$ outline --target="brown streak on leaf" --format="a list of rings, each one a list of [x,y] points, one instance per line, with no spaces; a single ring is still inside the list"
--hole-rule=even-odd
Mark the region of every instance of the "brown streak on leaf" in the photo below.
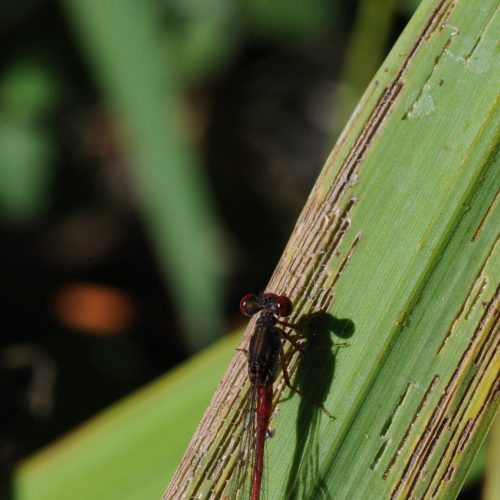
[[[455,317],[446,335],[438,348],[437,353],[439,355],[456,329],[457,325],[461,318],[465,318],[467,322],[470,318],[474,307],[477,303],[489,280],[484,275],[484,269],[489,264],[490,260],[494,254],[495,249],[499,239],[497,238],[494,242],[485,258],[483,263],[476,276],[476,278],[468,292],[464,301],[459,311]],[[486,300],[483,305],[486,308],[490,305]],[[475,290],[477,290],[474,300],[471,300]]]
[[[383,454],[388,443],[386,440],[381,446],[377,452],[369,468],[373,471],[375,470]]]
[[[385,422],[380,432],[380,437],[382,438],[386,437],[387,433],[391,426],[395,416],[398,412],[404,401],[407,395],[412,384],[408,383],[404,391],[400,397],[396,405],[391,413]]]
[[[397,450],[391,459],[389,463],[382,476],[382,479],[385,480],[388,478],[397,459],[397,458],[401,453],[407,441],[407,439],[410,433],[426,403],[431,393],[433,392],[436,385],[440,378],[440,375],[436,374],[433,378],[429,386],[423,396],[419,404],[412,420],[401,440],[399,443]]]
[[[468,443],[472,438],[475,430],[483,415],[493,400],[498,394],[500,378],[498,376],[490,388],[487,396],[483,402],[479,411],[473,420],[469,419],[467,420],[464,428],[460,434],[460,437],[457,443],[448,459],[448,463],[445,470],[433,491],[432,498],[436,497],[439,492],[440,487],[446,482],[450,480],[455,469],[453,462],[454,458],[465,449]],[[441,456],[441,460],[444,464],[447,459],[446,454],[448,450],[448,446]],[[431,480],[424,496],[429,490],[432,484]],[[432,479],[435,477],[439,469],[436,470]]]
[[[454,427],[454,431],[443,453],[442,462],[449,449],[453,450],[449,459],[450,464],[456,454],[457,446],[450,448],[453,438],[457,436],[458,429],[473,401],[483,377],[488,368],[493,366],[492,359],[496,354],[498,348],[499,338],[495,335],[498,316],[497,304],[500,298],[500,289],[497,288],[495,295],[482,317],[470,341],[462,354],[457,367],[444,390],[438,403],[426,426],[407,461],[402,474],[391,494],[391,498],[399,498],[405,488],[405,497],[411,497],[418,480],[422,478],[423,471],[439,439],[443,438],[445,426]],[[458,402],[458,406],[454,409],[453,401],[461,379],[466,375],[467,370],[474,362],[475,353],[484,344],[489,344],[490,359],[483,358],[482,369],[477,371],[473,376]],[[494,387],[498,382],[498,378],[489,391],[489,396],[478,414],[482,415],[491,402]],[[428,489],[432,483],[432,477]]]
[[[492,198],[491,202],[488,206],[484,215],[478,226],[471,239],[471,241],[475,241],[479,235],[482,228],[493,206],[498,198],[499,192],[500,194],[500,188],[496,193],[494,197]]]
[[[472,46],[469,52],[462,57],[465,63],[468,63],[477,49],[480,45],[481,41],[483,40],[484,34],[490,26],[497,12],[499,7],[497,7],[491,14],[488,20],[483,29]]]
[[[435,23],[436,26],[439,31],[441,31],[447,26],[447,22],[457,1],[458,0],[451,0],[448,5],[445,9],[441,9],[439,16],[436,16]]]

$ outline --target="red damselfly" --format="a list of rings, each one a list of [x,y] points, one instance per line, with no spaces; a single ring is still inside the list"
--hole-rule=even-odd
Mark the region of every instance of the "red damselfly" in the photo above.
[[[246,294],[240,302],[241,312],[247,316],[262,313],[256,322],[255,331],[250,339],[247,353],[248,363],[248,373],[251,387],[245,410],[236,466],[230,486],[228,500],[247,498],[254,500],[260,500],[264,462],[264,449],[272,410],[273,386],[281,363],[285,382],[292,391],[304,397],[302,392],[291,385],[281,339],[287,339],[298,351],[305,352],[304,347],[277,325],[298,329],[298,325],[282,321],[277,317],[285,317],[292,313],[292,306],[288,297],[269,293],[261,294]],[[320,403],[312,401],[330,416],[329,412]]]

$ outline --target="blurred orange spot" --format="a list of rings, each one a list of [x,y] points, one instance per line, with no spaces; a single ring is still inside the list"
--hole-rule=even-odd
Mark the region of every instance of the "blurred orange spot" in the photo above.
[[[135,316],[135,307],[129,296],[119,289],[107,286],[89,283],[77,283],[65,286],[56,292],[54,299],[54,313],[57,319],[69,327],[87,331],[99,335],[108,335],[119,334],[129,327]]]

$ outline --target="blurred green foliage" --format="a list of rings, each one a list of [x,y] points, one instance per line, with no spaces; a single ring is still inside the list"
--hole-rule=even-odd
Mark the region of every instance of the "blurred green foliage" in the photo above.
[[[220,236],[223,232],[214,210],[204,174],[183,109],[183,94],[187,87],[215,75],[231,62],[248,37],[279,40],[284,44],[298,45],[317,38],[342,22],[342,2],[294,0],[290,2],[249,1],[236,4],[227,0],[172,2],[86,1],[62,4],[73,23],[75,35],[86,56],[86,69],[97,84],[104,100],[114,111],[125,140],[122,145],[128,160],[131,182],[139,201],[139,206],[157,256],[175,300],[187,334],[186,345],[195,350],[208,344],[220,335],[222,320],[223,263]],[[15,226],[42,220],[51,206],[55,164],[61,158],[60,145],[53,123],[65,102],[68,70],[64,65],[68,56],[53,42],[39,47],[25,42],[19,53],[12,51],[11,64],[5,65],[0,84],[0,176],[0,205],[4,219]],[[7,32],[21,22],[23,17],[36,16],[43,6],[35,1],[4,7],[3,29]],[[73,98],[78,99],[79,90],[73,84]]]
[[[217,226],[201,170],[182,123],[184,119],[180,110],[180,97],[175,70],[160,49],[160,27],[157,13],[152,4],[117,0],[102,2],[98,0],[82,0],[66,5],[98,81],[118,118],[125,137],[124,146],[131,160],[130,173],[158,259],[161,264],[186,327],[187,345],[192,349],[199,349],[217,338],[221,329],[221,277],[218,271]]]
[[[189,440],[232,353],[240,335],[225,338],[178,368],[108,410],[56,444],[20,464],[13,479],[12,494],[18,500],[61,500],[69,498],[73,500],[151,499],[160,497],[167,480],[173,473]]]
[[[16,62],[9,67],[0,83],[0,204],[3,214],[12,222],[18,224],[28,223],[45,212],[49,199],[51,175],[55,152],[54,139],[49,129],[44,124],[56,107],[59,83],[48,67],[37,61],[27,59]]]

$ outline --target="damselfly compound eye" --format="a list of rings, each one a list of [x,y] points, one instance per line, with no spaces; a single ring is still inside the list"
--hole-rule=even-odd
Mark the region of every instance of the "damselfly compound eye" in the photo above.
[[[247,316],[251,316],[261,310],[262,306],[258,301],[256,295],[252,293],[248,293],[242,298],[240,302],[240,310],[243,315]]]
[[[283,296],[277,296],[278,309],[278,313],[277,311],[278,316],[283,317],[290,315],[292,311],[292,305],[290,299],[287,298],[289,297]]]

